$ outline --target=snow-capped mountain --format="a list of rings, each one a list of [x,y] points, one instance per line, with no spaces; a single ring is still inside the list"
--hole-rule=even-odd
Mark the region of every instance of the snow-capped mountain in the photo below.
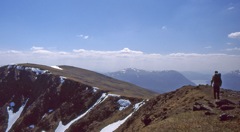
[[[228,131],[240,130],[239,121],[239,103],[240,92],[228,90],[223,90],[221,97],[225,99],[217,101],[212,99],[211,89],[208,85],[194,86],[185,86],[169,93],[159,94],[154,93],[131,84],[108,77],[98,73],[70,66],[57,66],[51,67],[32,64],[22,64],[18,65],[11,65],[0,67],[0,132],[6,132],[10,131],[21,132],[29,131],[34,132],[90,132],[110,132],[114,131],[118,132],[147,131],[173,131],[177,130],[188,131],[194,130],[199,131],[217,130]],[[221,111],[227,111],[228,114],[225,113],[221,115]],[[135,72],[142,72],[135,69]],[[221,102],[226,104],[222,106]]]
[[[129,68],[119,71],[105,74],[109,76],[120,80],[121,80],[132,83],[141,87],[143,87],[159,93],[168,92],[176,89],[182,86],[187,85],[195,85],[194,83],[189,80],[180,73],[176,71],[171,70],[167,71],[149,71],[141,70],[133,68]]]

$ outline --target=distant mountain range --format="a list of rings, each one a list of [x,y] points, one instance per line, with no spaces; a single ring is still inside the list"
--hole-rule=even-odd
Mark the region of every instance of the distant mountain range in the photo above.
[[[231,89],[235,90],[240,91],[240,70],[236,70],[234,71],[233,71],[229,73],[223,75],[222,78],[223,82],[223,86],[222,87],[224,88]]]
[[[148,71],[132,68],[128,68],[123,70],[115,72],[107,73],[105,74],[107,75],[114,78],[128,82],[153,91],[160,93],[168,92],[176,89],[185,85],[196,85],[180,73],[176,71],[172,70],[164,71]]]
[[[211,78],[212,80],[212,75],[210,74],[195,72],[189,71],[185,71],[180,73],[182,74],[187,78],[193,82],[197,85],[202,84],[200,85],[210,84]]]
[[[240,91],[240,70],[236,70],[228,73],[222,74],[221,75],[223,83],[222,84],[222,88],[235,90]],[[213,74],[212,75],[210,74],[206,74],[194,72],[181,72],[184,76],[193,82],[198,85],[201,84],[205,85],[206,84],[210,84]]]

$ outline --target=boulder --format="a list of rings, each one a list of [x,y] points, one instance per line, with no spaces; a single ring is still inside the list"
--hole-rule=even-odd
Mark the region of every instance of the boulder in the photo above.
[[[216,115],[216,113],[210,111],[206,111],[205,114],[206,115]]]
[[[223,105],[235,105],[235,103],[233,103],[233,102],[226,99],[220,99],[222,100],[218,100],[214,103],[218,106],[216,107],[221,107]]]
[[[145,126],[149,125],[152,121],[152,119],[149,119],[151,118],[147,115],[144,115],[141,119],[141,120],[144,124]]]
[[[231,110],[236,108],[233,106],[227,105],[223,105],[219,108],[222,110]]]
[[[230,120],[235,118],[235,116],[233,115],[231,115],[224,113],[219,116],[220,121],[225,121]]]
[[[196,102],[195,103],[193,106],[193,111],[198,111],[205,110],[212,111],[212,107],[211,109],[209,106]]]

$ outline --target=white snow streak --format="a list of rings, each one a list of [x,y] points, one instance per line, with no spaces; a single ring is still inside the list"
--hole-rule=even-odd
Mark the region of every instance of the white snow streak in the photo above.
[[[112,132],[118,128],[120,126],[130,117],[131,117],[134,112],[132,112],[132,113],[127,116],[127,117],[122,120],[120,120],[109,125],[102,129],[100,132]]]
[[[96,87],[93,87],[93,91],[94,93],[98,91],[97,90],[100,88]]]
[[[58,66],[51,66],[52,68],[60,70],[64,70]]]
[[[18,70],[29,70],[33,72],[37,75],[39,75],[44,74],[50,72],[47,70],[42,70],[38,68],[28,67],[16,65],[10,65],[9,64],[8,69],[15,68]]]
[[[24,105],[20,107],[18,111],[15,113],[13,113],[13,109],[11,108],[10,110],[10,107],[7,107],[7,111],[9,116],[8,122],[8,126],[6,130],[6,132],[8,132],[11,128],[12,126],[20,116],[24,108],[26,103]]]
[[[84,113],[75,119],[70,122],[66,125],[64,125],[63,126],[62,121],[60,121],[58,126],[55,131],[56,132],[63,132],[67,129],[76,121],[80,119],[86,115],[88,113],[97,105],[100,103],[101,103],[108,97],[106,93],[103,93],[101,97],[97,100],[95,104],[91,107]]]
[[[30,70],[36,73],[36,75],[39,75],[44,74],[48,72],[48,70],[42,70],[38,68],[28,67],[26,67],[25,70]]]
[[[120,95],[114,94],[108,94],[108,96],[116,97],[120,97]]]
[[[62,76],[60,76],[60,78],[61,86],[65,81],[66,77]]]
[[[145,104],[145,103],[143,100],[142,102],[135,104],[133,108],[134,108],[134,111],[127,116],[127,117],[122,120],[120,120],[111,124],[110,124],[101,130],[100,132],[113,132],[114,131],[120,126],[129,118],[133,115],[133,113],[137,111],[141,106]]]

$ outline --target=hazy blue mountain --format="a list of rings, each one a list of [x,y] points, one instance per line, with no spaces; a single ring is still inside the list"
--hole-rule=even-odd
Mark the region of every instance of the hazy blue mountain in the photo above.
[[[236,90],[240,91],[240,70],[237,70],[230,72],[223,75],[222,78],[223,82],[222,87],[224,88]]]
[[[132,83],[134,84],[153,91],[161,93],[171,91],[176,89],[185,85],[195,85],[194,83],[189,80],[180,73],[176,71],[171,70],[167,71],[148,71],[131,68],[130,68],[119,71],[108,73],[105,75],[121,80]]]
[[[235,90],[236,90],[240,91],[240,70],[236,70],[225,74],[222,74],[222,82],[223,80],[222,88],[230,89]],[[211,75],[212,74],[207,74],[195,72],[191,72],[187,71],[189,72],[181,72],[184,76],[193,82],[198,85],[199,84],[210,84],[210,82],[212,78],[213,74]]]
[[[198,85],[201,84],[205,84],[203,85],[207,84],[211,84],[210,83],[212,76],[211,74],[201,73],[189,71],[183,71],[185,72],[181,72],[186,78]]]

